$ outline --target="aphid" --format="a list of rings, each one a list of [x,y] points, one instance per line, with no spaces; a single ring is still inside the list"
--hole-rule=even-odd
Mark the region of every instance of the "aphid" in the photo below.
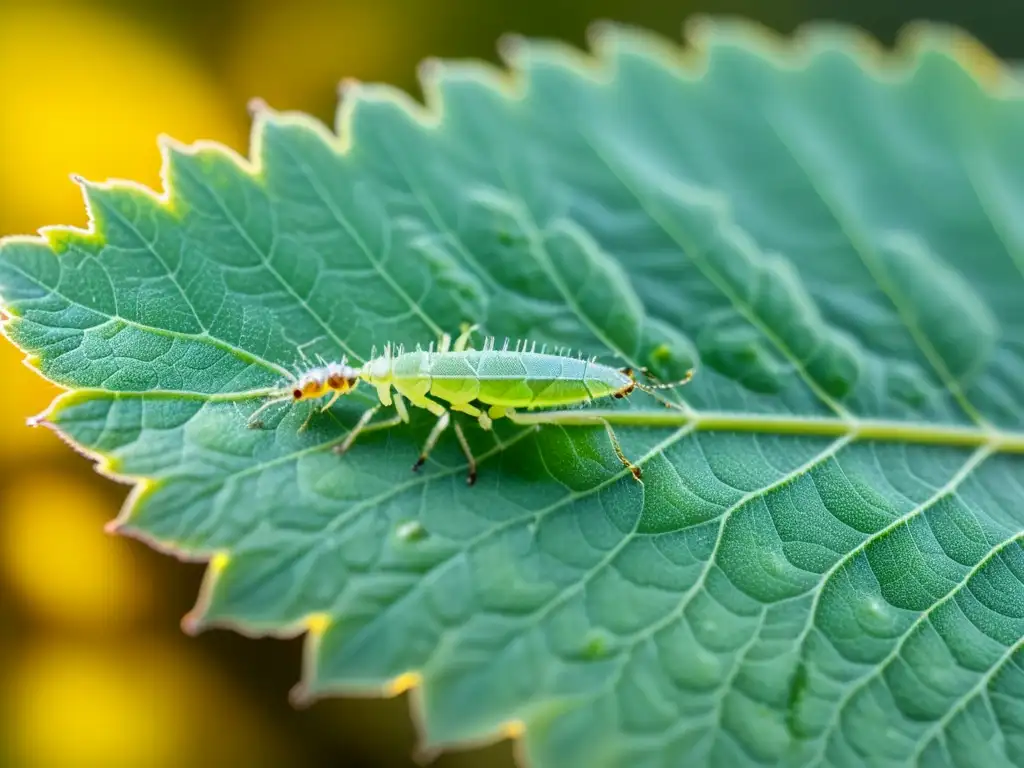
[[[636,388],[653,395],[669,407],[680,407],[656,395],[655,390],[679,387],[692,379],[692,370],[681,380],[666,384],[641,384],[631,368],[618,369],[587,359],[549,353],[521,343],[510,351],[507,340],[501,349],[495,349],[493,338],[487,338],[481,351],[468,347],[475,326],[465,329],[452,346],[450,335],[443,335],[439,347],[406,352],[404,348],[387,346],[382,356],[374,355],[359,368],[350,367],[344,358],[339,362],[324,363],[302,374],[276,393],[249,417],[249,427],[260,426],[258,415],[276,403],[314,399],[332,395],[320,411],[328,410],[339,397],[353,391],[361,380],[375,388],[380,404],[368,409],[334,452],[343,455],[381,407],[395,405],[396,415],[377,424],[382,429],[410,421],[405,399],[438,417],[412,470],[421,468],[443,431],[451,424],[468,462],[468,485],[476,480],[476,463],[460,425],[450,419],[453,410],[475,417],[483,429],[490,430],[494,419],[505,418],[518,422],[517,407],[531,410],[587,404],[602,397],[627,398]],[[603,424],[617,457],[638,481],[642,471],[626,457],[611,425],[603,418],[595,417],[594,422]],[[529,423],[538,423],[534,416]]]

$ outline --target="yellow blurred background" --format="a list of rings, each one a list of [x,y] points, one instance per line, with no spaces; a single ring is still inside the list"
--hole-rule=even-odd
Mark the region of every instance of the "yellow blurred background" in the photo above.
[[[426,56],[495,58],[495,41],[504,31],[582,41],[589,21],[603,17],[635,23],[676,37],[688,12],[745,13],[786,31],[807,18],[840,18],[859,23],[886,40],[909,18],[947,19],[963,25],[1003,55],[1018,56],[1022,44],[1012,36],[1024,13],[1000,1],[914,3],[779,0],[775,5],[741,0],[523,0],[510,4],[463,0],[291,0],[182,0],[175,2],[0,0],[0,234],[31,233],[44,224],[86,224],[81,198],[69,173],[100,181],[115,176],[159,187],[158,133],[188,141],[206,137],[247,152],[247,100],[258,95],[277,108],[299,108],[331,122],[337,81],[347,77],[392,83],[417,93],[415,65]],[[0,342],[0,436],[0,765],[30,768],[155,767],[188,765],[307,766],[411,766],[415,735],[405,700],[333,700],[296,712],[287,701],[300,670],[300,641],[254,641],[223,631],[187,638],[178,623],[195,599],[202,570],[159,555],[142,544],[103,533],[103,524],[115,515],[128,489],[104,480],[48,430],[25,427],[25,418],[43,410],[58,391],[22,365],[20,352]],[[442,755],[437,768],[512,765],[510,745],[504,743],[478,750]]]

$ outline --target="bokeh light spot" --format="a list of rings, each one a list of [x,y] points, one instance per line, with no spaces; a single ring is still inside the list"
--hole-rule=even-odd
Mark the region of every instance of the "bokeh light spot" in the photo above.
[[[89,630],[112,630],[129,624],[140,616],[150,597],[149,585],[134,555],[131,541],[104,533],[103,525],[113,512],[110,498],[91,483],[55,471],[33,473],[21,477],[4,492],[0,517],[0,569],[11,592],[23,601],[28,611],[41,619]]]

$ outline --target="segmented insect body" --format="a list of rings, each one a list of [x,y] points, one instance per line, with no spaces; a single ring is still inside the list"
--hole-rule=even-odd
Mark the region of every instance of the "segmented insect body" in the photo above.
[[[469,465],[467,482],[475,482],[477,465],[459,424],[451,421],[449,409],[475,417],[484,429],[490,429],[492,420],[505,417],[517,422],[516,408],[539,409],[584,404],[603,397],[624,398],[638,388],[654,395],[654,390],[684,385],[692,376],[691,370],[684,379],[668,384],[646,385],[637,381],[631,368],[618,369],[590,360],[526,350],[494,349],[492,338],[487,340],[482,350],[466,349],[475,326],[465,330],[452,347],[450,336],[444,335],[438,349],[410,351],[386,349],[383,355],[372,358],[359,368],[348,366],[345,360],[310,369],[281,390],[249,417],[250,426],[259,425],[258,415],[271,405],[289,400],[299,401],[332,395],[322,411],[363,381],[375,388],[380,404],[366,411],[335,452],[344,453],[381,406],[395,405],[397,415],[378,424],[381,428],[409,421],[405,400],[439,417],[412,469],[416,470],[424,463],[440,435],[451,422]],[[603,424],[618,458],[639,481],[642,470],[627,459],[608,421],[595,417],[595,423]],[[476,404],[487,406],[486,412]]]
[[[412,400],[427,396],[455,405],[468,405],[474,401],[497,408],[543,408],[573,405],[608,396],[629,394],[634,385],[633,378],[617,369],[589,360],[532,352],[473,350],[461,352],[437,352],[419,351],[396,356],[389,366],[372,366],[362,378],[375,386],[390,385]]]

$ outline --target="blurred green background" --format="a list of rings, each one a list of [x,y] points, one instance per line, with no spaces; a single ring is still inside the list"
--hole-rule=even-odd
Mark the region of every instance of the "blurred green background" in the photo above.
[[[81,196],[67,176],[76,172],[96,181],[118,176],[160,187],[156,136],[163,131],[185,142],[206,137],[247,152],[247,99],[259,95],[276,108],[301,109],[331,122],[337,82],[346,77],[389,82],[418,94],[414,67],[427,56],[495,58],[495,40],[505,32],[556,37],[582,45],[588,22],[600,18],[631,22],[677,38],[689,13],[744,14],[785,32],[812,18],[851,21],[889,42],[903,23],[918,18],[955,22],[1006,58],[1021,56],[1024,7],[1006,1],[778,0],[772,4],[743,0],[520,0],[510,4],[477,0],[188,0],[157,2],[121,0],[0,0],[0,234],[31,233],[44,224],[86,224]],[[300,641],[251,640],[220,630],[189,639],[177,625],[196,597],[202,570],[103,532],[103,524],[115,515],[128,490],[101,478],[51,432],[26,428],[25,418],[43,409],[58,391],[20,364],[20,354],[2,342],[0,426],[0,765],[33,768],[208,766],[411,766],[416,737],[405,696],[388,700],[333,700],[299,712],[290,707],[287,694],[300,675]],[[512,766],[512,747],[507,742],[439,757],[437,768]]]

